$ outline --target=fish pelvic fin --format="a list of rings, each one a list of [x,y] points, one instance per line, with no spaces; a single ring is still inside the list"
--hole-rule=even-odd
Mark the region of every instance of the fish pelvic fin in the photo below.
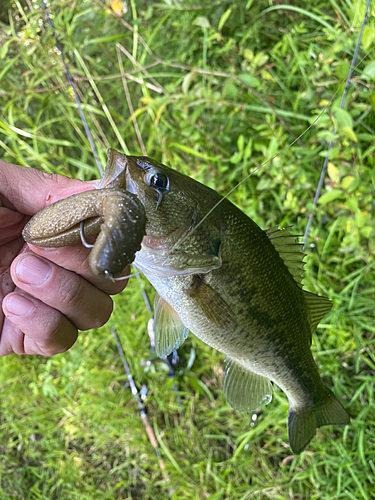
[[[266,405],[272,400],[272,387],[269,379],[251,372],[233,359],[227,357],[224,375],[224,394],[227,401],[235,410],[247,413],[253,411],[260,406]]]
[[[304,450],[315,435],[317,428],[327,425],[348,425],[350,422],[350,417],[339,401],[329,389],[325,387],[325,398],[323,402],[316,407],[310,408],[306,410],[301,409],[295,410],[291,407],[289,411],[288,420],[288,429],[290,446],[294,454],[299,454]]]
[[[180,347],[186,339],[188,335],[188,329],[185,327],[176,311],[163,299],[155,291],[154,306],[154,319],[153,328],[155,336],[155,350],[158,357],[163,358],[167,356]]]

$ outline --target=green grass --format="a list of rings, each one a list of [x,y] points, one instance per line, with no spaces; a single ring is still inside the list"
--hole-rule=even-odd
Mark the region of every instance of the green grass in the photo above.
[[[374,319],[375,301],[374,259],[375,251],[374,188],[375,84],[375,11],[372,7],[343,112],[338,107],[365,9],[365,1],[308,0],[299,7],[278,2],[170,1],[155,3],[130,0],[123,15],[131,30],[98,1],[51,1],[53,20],[103,164],[107,147],[142,154],[119,73],[123,64],[136,119],[147,154],[225,193],[241,183],[229,197],[262,227],[293,224],[297,235],[304,232],[332,130],[338,126],[327,175],[310,234],[319,254],[309,250],[305,282],[307,290],[327,294],[335,305],[314,336],[313,351],[323,379],[353,416],[350,428],[322,428],[302,456],[292,456],[287,439],[287,399],[280,391],[253,423],[250,416],[237,414],[228,407],[222,393],[223,357],[191,336],[179,352],[184,357],[174,381],[161,361],[153,363],[147,332],[148,314],[136,279],[117,300],[111,323],[117,328],[138,387],[148,385],[147,413],[156,435],[168,478],[164,477],[130,392],[109,326],[82,334],[70,352],[51,358],[9,356],[0,360],[0,499],[179,499],[292,500],[373,499],[375,488]],[[39,1],[31,3],[33,10],[14,0],[9,24],[1,25],[0,64],[0,146],[3,160],[87,180],[99,176],[59,55]],[[181,407],[172,388],[178,382]]]

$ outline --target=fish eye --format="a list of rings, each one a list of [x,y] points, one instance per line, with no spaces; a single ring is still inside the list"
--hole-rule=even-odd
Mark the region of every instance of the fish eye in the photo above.
[[[159,172],[148,172],[145,177],[145,181],[149,186],[154,188],[158,190],[167,190],[169,187],[169,180],[167,176],[163,173]]]

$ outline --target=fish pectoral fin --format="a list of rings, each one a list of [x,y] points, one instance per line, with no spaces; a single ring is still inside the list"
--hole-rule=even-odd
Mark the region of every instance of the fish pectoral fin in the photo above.
[[[222,264],[221,256],[212,255],[208,254],[194,255],[179,250],[178,252],[171,252],[163,263],[164,268],[171,269],[179,274],[207,273],[213,270],[220,268]]]
[[[156,292],[154,300],[154,318],[153,327],[155,338],[155,346],[156,354],[162,358],[166,357],[174,351],[179,348],[186,339],[188,335],[188,329],[185,327],[176,311]]]
[[[264,377],[254,373],[247,369],[231,358],[227,356],[224,377],[224,394],[227,401],[234,409],[243,412],[249,412],[253,411],[260,406],[266,405],[272,400],[272,386],[270,380]]]
[[[316,330],[317,326],[323,317],[328,313],[332,306],[332,302],[328,298],[319,296],[309,292],[303,290],[303,295],[307,306],[310,324],[311,330],[313,332]]]
[[[209,321],[210,321],[220,328],[229,327],[236,327],[237,325],[236,321],[229,306],[221,296],[208,284],[204,282],[200,275],[197,274],[193,276],[193,281],[191,287],[183,290],[185,294],[194,300],[202,310]]]

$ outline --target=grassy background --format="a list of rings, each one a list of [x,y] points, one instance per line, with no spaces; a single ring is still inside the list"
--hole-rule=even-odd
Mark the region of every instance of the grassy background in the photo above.
[[[222,395],[223,357],[191,336],[180,351],[181,364],[172,380],[165,365],[153,360],[147,333],[148,314],[136,279],[118,299],[111,322],[118,330],[138,387],[146,384],[148,416],[156,434],[168,477],[163,474],[139,416],[138,407],[131,395],[109,326],[82,334],[70,352],[51,358],[9,356],[0,360],[0,499],[156,499],[366,499],[375,498],[374,374],[375,311],[374,253],[375,5],[370,12],[344,110],[338,108],[365,9],[365,1],[308,0],[304,2],[260,1],[188,1],[166,0],[159,3],[132,0],[123,4],[106,2],[77,0],[51,2],[50,11],[103,165],[107,146],[141,155],[140,135],[147,154],[225,193],[243,181],[229,197],[262,227],[294,224],[296,233],[303,234],[333,127],[338,127],[327,175],[309,238],[319,252],[309,251],[305,282],[306,289],[328,295],[335,305],[314,336],[313,350],[321,375],[353,417],[350,428],[322,428],[306,451],[299,457],[292,456],[287,443],[287,399],[277,391],[272,402],[256,419],[233,412]],[[1,24],[0,69],[0,154],[4,160],[87,180],[99,176],[54,39],[39,1],[13,2],[6,23]],[[134,112],[130,112],[120,72],[125,73]],[[172,389],[178,383],[181,405]],[[140,131],[137,137],[132,118],[136,119]],[[151,297],[153,292],[144,280],[143,286]]]

